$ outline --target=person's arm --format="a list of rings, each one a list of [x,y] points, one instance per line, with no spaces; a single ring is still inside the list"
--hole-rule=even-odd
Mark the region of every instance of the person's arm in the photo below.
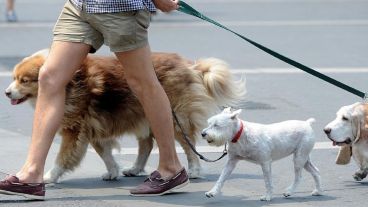
[[[164,12],[169,12],[178,8],[178,4],[179,0],[152,0],[155,6],[160,10]]]

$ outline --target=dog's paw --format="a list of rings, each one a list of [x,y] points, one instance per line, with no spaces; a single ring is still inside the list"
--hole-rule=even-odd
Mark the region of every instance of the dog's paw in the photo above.
[[[45,183],[59,183],[59,180],[61,176],[60,174],[60,170],[57,169],[59,168],[54,168],[50,170],[44,175],[43,179]]]
[[[355,173],[353,176],[353,177],[355,181],[359,181],[363,180],[363,179],[359,173]]]
[[[112,166],[109,170],[108,168],[108,172],[102,175],[102,180],[107,181],[117,180],[119,175],[119,167],[117,165],[113,167]]]
[[[189,169],[188,171],[188,175],[190,179],[194,179],[203,178],[203,176],[201,176],[201,168],[196,168],[192,169]]]
[[[207,192],[206,191],[205,196],[209,198],[215,197],[218,193],[215,191],[211,191],[213,190]]]
[[[142,169],[133,167],[122,171],[122,174],[125,176],[129,177],[133,177],[138,176],[145,173],[146,172]]]
[[[260,200],[263,201],[271,201],[272,197],[271,195],[263,195],[265,196],[261,196]]]
[[[283,195],[285,197],[289,197],[293,194],[292,193],[287,191],[288,192],[284,192]]]
[[[313,196],[322,196],[323,195],[323,191],[322,190],[314,189],[311,194]]]

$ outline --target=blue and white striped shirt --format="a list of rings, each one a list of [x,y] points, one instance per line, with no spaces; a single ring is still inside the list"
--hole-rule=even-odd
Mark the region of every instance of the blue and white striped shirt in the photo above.
[[[79,10],[83,10],[87,13],[112,13],[117,12],[132,11],[146,9],[151,12],[155,12],[156,10],[155,6],[151,0],[70,0],[72,4],[76,6]]]

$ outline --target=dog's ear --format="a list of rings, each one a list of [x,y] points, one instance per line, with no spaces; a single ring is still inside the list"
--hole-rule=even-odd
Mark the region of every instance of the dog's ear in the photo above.
[[[368,105],[366,104],[362,104],[364,105],[359,105],[362,107],[356,107],[352,115],[353,134],[355,137],[354,143],[358,142],[361,138],[365,138],[368,137]]]
[[[231,107],[227,107],[223,109],[222,113],[229,114],[231,113]]]
[[[341,146],[339,150],[339,152],[336,159],[335,163],[339,165],[345,165],[349,163],[351,159],[352,153],[351,146],[349,145],[344,145],[346,146]]]
[[[362,122],[361,124],[362,120],[361,120],[362,118],[357,113],[353,113],[351,118],[352,120],[351,119],[352,129],[352,133],[354,137],[354,138],[353,142],[356,143],[360,138],[361,134]]]
[[[235,119],[238,118],[238,117],[240,114],[242,110],[240,109],[237,110],[231,113],[231,119]]]

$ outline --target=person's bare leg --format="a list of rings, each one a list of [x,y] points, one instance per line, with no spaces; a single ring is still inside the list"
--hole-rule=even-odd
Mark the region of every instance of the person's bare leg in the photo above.
[[[175,148],[175,144],[173,124],[169,99],[166,94],[156,76],[151,59],[150,47],[147,44],[147,46],[134,50],[126,52],[118,52],[116,55],[124,67],[124,73],[130,87],[137,96],[144,109],[145,114],[149,122],[155,138],[157,142],[159,150],[159,161],[158,170],[163,177],[166,178],[170,177],[182,169],[182,167],[178,159]]]
[[[82,62],[88,53],[90,46],[82,43],[58,42],[53,42],[49,55],[45,63],[40,70],[39,79],[39,85],[37,101],[34,116],[32,136],[27,158],[25,163],[20,171],[15,175],[23,182],[33,183],[38,182],[43,182],[43,177],[45,161],[53,139],[60,124],[64,113],[65,91],[65,87],[72,77],[74,73],[80,66]]]
[[[14,1],[16,0],[7,0],[6,5],[6,11],[14,11]]]

